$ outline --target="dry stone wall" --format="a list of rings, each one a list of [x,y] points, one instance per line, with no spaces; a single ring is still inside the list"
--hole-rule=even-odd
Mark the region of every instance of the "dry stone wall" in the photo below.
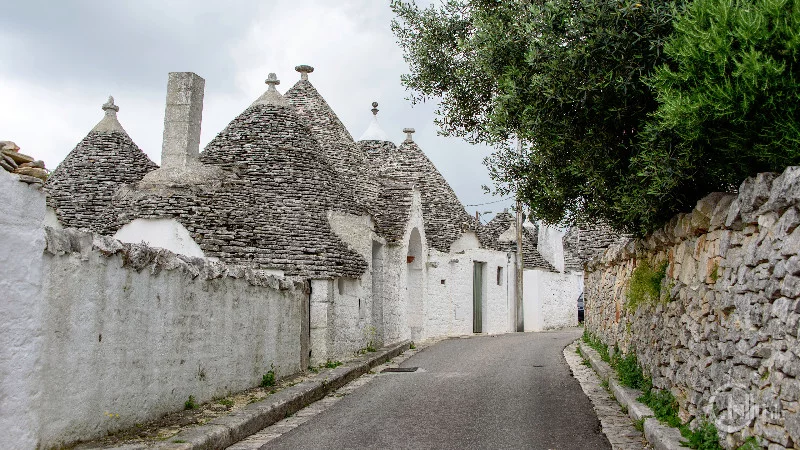
[[[798,340],[800,313],[800,167],[790,167],[781,175],[765,173],[743,181],[737,195],[716,193],[701,199],[692,213],[678,215],[662,229],[642,240],[630,240],[611,246],[601,257],[588,263],[585,278],[586,328],[610,346],[618,346],[624,352],[635,351],[644,370],[651,375],[655,386],[671,390],[679,402],[682,420],[708,416],[715,421],[726,447],[735,448],[749,436],[760,436],[771,449],[800,447],[800,344]],[[659,298],[646,296],[633,308],[628,289],[635,269],[641,274],[646,263],[653,273],[665,267]]]

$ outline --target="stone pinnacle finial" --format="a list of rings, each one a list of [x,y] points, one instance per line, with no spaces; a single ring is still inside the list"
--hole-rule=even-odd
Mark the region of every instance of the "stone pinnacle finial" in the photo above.
[[[301,80],[308,80],[308,74],[314,72],[314,67],[313,67],[309,65],[299,65],[295,67],[295,70],[301,74]]]
[[[378,107],[378,102],[372,102],[372,110],[371,110],[374,116],[377,116],[377,113],[380,111],[376,108]]]
[[[404,128],[403,131],[407,135],[406,138],[406,142],[413,142],[413,138],[412,136],[414,132],[415,134],[415,129],[413,128]]]
[[[102,105],[102,109],[108,113],[108,111],[113,110],[115,113],[119,111],[119,106],[115,105],[113,96],[109,96],[107,101],[106,103]]]
[[[104,115],[100,122],[90,131],[95,132],[101,132],[105,133],[116,132],[120,132],[125,133],[125,132],[118,120],[117,113],[119,111],[119,107],[115,105],[113,96],[109,96],[107,102],[101,106],[104,113]]]
[[[265,81],[266,84],[269,85],[269,89],[270,91],[274,91],[276,90],[276,86],[280,84],[280,80],[277,79],[277,75],[274,73],[269,73],[268,77]]]

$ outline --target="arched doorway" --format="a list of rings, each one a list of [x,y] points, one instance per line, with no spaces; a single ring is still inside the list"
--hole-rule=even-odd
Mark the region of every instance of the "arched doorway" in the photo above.
[[[421,236],[418,229],[414,228],[411,233],[409,241],[407,257],[407,277],[406,282],[407,304],[407,311],[408,323],[412,340],[422,340],[424,321],[424,273],[423,271],[425,262],[422,253],[422,243]]]

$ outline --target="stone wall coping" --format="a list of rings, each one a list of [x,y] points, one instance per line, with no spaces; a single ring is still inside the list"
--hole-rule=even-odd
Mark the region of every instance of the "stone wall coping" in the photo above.
[[[739,187],[738,194],[716,192],[709,194],[698,201],[694,209],[688,213],[677,213],[667,224],[643,238],[635,239],[630,238],[612,245],[603,253],[587,262],[587,272],[604,268],[672,246],[691,238],[710,232],[721,230],[741,231],[748,225],[757,224],[759,217],[769,213],[781,214],[791,207],[800,205],[800,166],[789,166],[781,174],[771,173],[760,173],[743,181]]]
[[[209,280],[229,278],[243,280],[254,286],[266,287],[278,290],[296,290],[309,291],[308,282],[264,273],[263,271],[242,265],[231,265],[204,258],[176,254],[168,250],[149,246],[143,242],[138,244],[124,243],[112,237],[94,233],[84,229],[67,228],[62,230],[47,226],[44,228],[46,244],[44,252],[52,256],[77,255],[83,260],[88,260],[91,254],[95,253],[108,258],[118,255],[122,260],[123,267],[129,267],[137,272],[147,269],[151,275],[157,275],[163,270],[177,270],[193,279]]]

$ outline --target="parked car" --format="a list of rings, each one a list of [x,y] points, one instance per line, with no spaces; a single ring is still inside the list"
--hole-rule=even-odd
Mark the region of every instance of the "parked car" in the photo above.
[[[578,314],[578,319],[579,323],[583,323],[584,319],[584,296],[582,293],[577,300]]]

